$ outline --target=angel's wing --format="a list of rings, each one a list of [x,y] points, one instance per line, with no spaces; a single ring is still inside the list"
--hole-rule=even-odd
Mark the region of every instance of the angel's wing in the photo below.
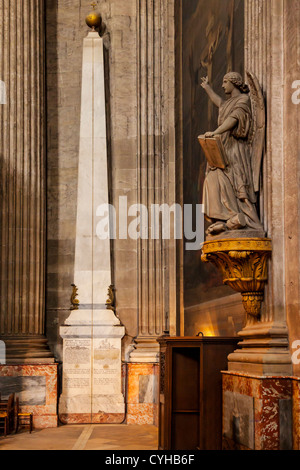
[[[252,72],[246,71],[247,79],[250,90],[250,96],[252,108],[252,113],[253,117],[252,121],[252,131],[249,138],[252,149],[252,168],[254,188],[255,192],[259,191],[260,172],[262,161],[265,144],[266,115],[264,99],[257,77]]]

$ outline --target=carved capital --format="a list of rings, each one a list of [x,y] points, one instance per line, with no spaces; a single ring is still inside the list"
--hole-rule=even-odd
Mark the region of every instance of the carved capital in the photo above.
[[[202,249],[202,254],[201,258],[203,262],[211,262],[223,273],[223,283],[229,286],[234,290],[242,294],[244,307],[247,314],[253,317],[259,317],[264,294],[264,289],[268,279],[267,263],[272,254],[272,244],[270,239],[252,239],[231,239],[205,242]]]

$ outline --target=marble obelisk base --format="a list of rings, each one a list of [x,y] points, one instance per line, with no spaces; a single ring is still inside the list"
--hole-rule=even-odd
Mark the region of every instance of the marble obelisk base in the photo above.
[[[61,421],[66,424],[83,423],[121,423],[125,418],[125,406],[122,388],[121,341],[125,333],[125,328],[119,325],[97,325],[75,325],[62,327],[60,332],[63,339],[63,391],[59,403],[59,416]],[[118,321],[111,311],[111,317]],[[100,311],[97,315],[101,318]],[[104,314],[109,313],[104,310]]]
[[[258,376],[237,372],[227,372],[223,373],[223,449],[230,450],[300,450],[300,422],[299,418],[300,402],[300,378],[289,376]]]

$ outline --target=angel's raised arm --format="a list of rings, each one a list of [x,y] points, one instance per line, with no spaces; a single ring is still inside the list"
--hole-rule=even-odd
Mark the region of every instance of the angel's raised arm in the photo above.
[[[223,100],[220,96],[216,94],[209,84],[208,81],[208,77],[203,77],[201,78],[202,82],[201,85],[202,87],[206,92],[213,103],[218,107],[220,107],[223,102]]]

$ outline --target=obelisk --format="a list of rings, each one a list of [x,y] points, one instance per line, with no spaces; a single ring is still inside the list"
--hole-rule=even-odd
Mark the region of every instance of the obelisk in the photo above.
[[[63,389],[59,409],[60,419],[65,423],[119,423],[124,419],[125,406],[121,388],[121,340],[125,333],[125,329],[121,324],[108,300],[111,283],[111,248],[109,236],[106,240],[98,238],[96,230],[97,224],[97,207],[109,204],[106,121],[105,87],[103,41],[96,29],[101,27],[101,17],[94,10],[85,20],[92,29],[83,42],[81,113],[79,160],[78,175],[77,216],[74,279],[71,313],[60,331],[63,341]]]

